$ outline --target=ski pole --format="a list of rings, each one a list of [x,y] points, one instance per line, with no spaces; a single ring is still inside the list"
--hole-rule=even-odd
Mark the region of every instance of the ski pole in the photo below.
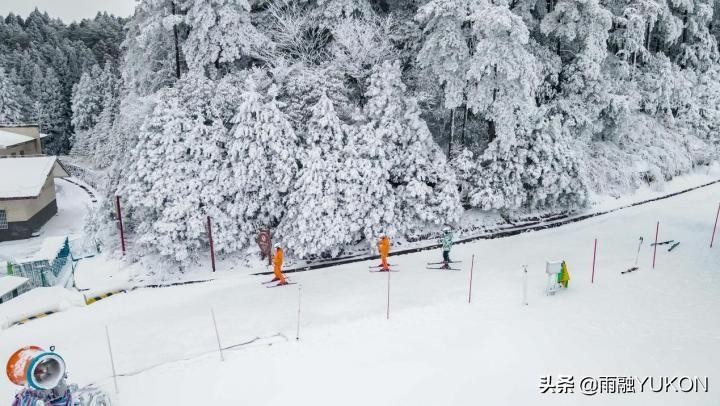
[[[659,220],[657,223],[656,230],[655,243],[653,257],[653,266],[652,264],[653,269],[655,268],[656,256],[657,247],[657,243],[659,231]]]
[[[595,267],[596,258],[597,244],[597,238],[595,238],[594,242],[593,259],[592,264],[592,268],[591,283],[594,283]]]
[[[714,225],[713,231],[710,244],[710,248],[714,247],[713,246],[716,229],[718,221],[718,219],[720,216],[720,203],[718,206],[718,210],[716,215],[716,219]]]
[[[640,237],[639,240],[639,244],[636,256],[635,265],[636,267],[638,262],[639,256],[639,251],[640,253],[641,246],[643,242],[643,237]]]

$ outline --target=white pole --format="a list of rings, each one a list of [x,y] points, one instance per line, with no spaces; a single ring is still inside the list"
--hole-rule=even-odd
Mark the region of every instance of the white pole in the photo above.
[[[220,352],[221,361],[224,361],[224,357],[220,340],[219,332],[217,326],[216,320],[213,307],[212,309],[211,307],[212,322],[213,321],[218,346],[219,354]]]
[[[114,359],[112,351],[110,339],[108,326],[107,325],[105,326],[107,343],[110,357],[111,364],[113,376],[115,391],[116,394],[119,394],[116,371],[114,363]]]
[[[301,310],[302,287],[300,283],[298,286],[298,305],[297,320],[296,341],[299,341],[300,330]]]
[[[522,300],[523,305],[528,305],[527,296],[527,277],[528,279],[527,266],[523,264],[523,302]]]

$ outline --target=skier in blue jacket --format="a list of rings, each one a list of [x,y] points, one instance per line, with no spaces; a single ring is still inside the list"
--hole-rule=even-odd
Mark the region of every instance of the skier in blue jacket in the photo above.
[[[443,236],[440,242],[442,244],[443,258],[443,268],[448,269],[450,268],[449,264],[451,261],[449,256],[450,252],[453,242],[453,236],[450,227],[447,226],[443,228]]]

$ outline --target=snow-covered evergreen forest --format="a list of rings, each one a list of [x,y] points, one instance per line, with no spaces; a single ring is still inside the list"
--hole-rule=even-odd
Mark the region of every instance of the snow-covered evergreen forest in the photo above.
[[[97,77],[104,66],[106,76],[119,77],[118,63],[121,54],[120,46],[126,33],[124,28],[128,20],[100,13],[93,19],[67,25],[60,20],[51,18],[47,13],[36,10],[25,18],[16,15],[0,16],[0,123],[40,123],[42,132],[51,136],[45,140],[45,152],[63,154],[69,152],[74,141],[73,136],[81,127],[73,122],[72,100],[74,88],[84,74]]]
[[[622,195],[646,183],[658,184],[716,158],[720,136],[720,0],[428,0],[415,1],[357,0],[140,0],[129,22],[105,16],[67,27],[36,12],[26,21],[10,15],[0,27],[0,121],[33,119],[68,136],[70,152],[107,175],[104,194],[122,197],[134,255],[160,255],[171,263],[192,264],[207,247],[206,216],[213,218],[216,251],[225,256],[239,255],[252,246],[258,229],[267,228],[296,256],[339,255],[346,246],[373,240],[380,231],[401,237],[459,222],[465,211],[570,210],[586,206],[592,194]],[[97,236],[115,231],[110,198],[89,222]],[[102,29],[74,35],[84,25],[100,24]],[[57,101],[44,94],[55,86],[59,87]],[[46,45],[53,32],[58,44]],[[117,43],[107,42],[123,33]]]

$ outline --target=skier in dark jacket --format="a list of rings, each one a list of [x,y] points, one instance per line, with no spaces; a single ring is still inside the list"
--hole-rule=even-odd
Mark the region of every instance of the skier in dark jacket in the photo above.
[[[450,227],[447,226],[443,228],[443,236],[440,242],[442,244],[443,258],[443,268],[448,269],[450,268],[449,264],[451,261],[449,256],[451,248],[453,244],[453,236]]]

